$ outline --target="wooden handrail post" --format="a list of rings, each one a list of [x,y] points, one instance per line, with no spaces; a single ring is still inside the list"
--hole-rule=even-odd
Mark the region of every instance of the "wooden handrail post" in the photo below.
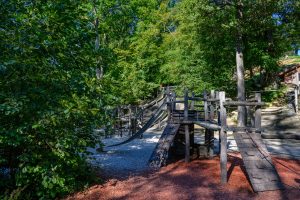
[[[192,100],[191,103],[190,109],[193,110],[194,110],[195,102],[195,100]],[[192,98],[196,97],[195,96],[194,92],[192,92]]]
[[[207,97],[208,99],[207,92],[205,91],[203,92],[204,104],[204,120],[207,121],[208,119],[208,106]]]
[[[210,120],[213,120],[214,118],[214,113],[215,111],[214,106],[212,102],[210,102],[210,115],[209,116]],[[215,91],[213,90],[211,90],[210,94],[210,98],[213,99],[215,99]]]
[[[299,109],[298,100],[298,94],[299,96],[298,90],[298,86],[296,85],[294,89],[294,93],[295,99],[294,97],[295,101],[295,112],[297,113]]]
[[[190,161],[190,138],[189,131],[189,127],[186,123],[185,128],[185,144],[186,142],[185,147],[185,161],[186,163]],[[187,121],[188,119],[188,91],[189,90],[185,89],[184,94],[184,120]]]
[[[255,128],[257,129],[261,129],[261,106],[257,106],[256,108],[255,106]],[[255,93],[255,100],[260,103],[261,103],[261,93]]]
[[[168,118],[167,119],[169,123],[171,119],[171,106],[170,102],[171,104],[170,99],[170,90],[169,85],[166,89],[166,98],[167,108]]]
[[[172,94],[172,100],[175,102],[176,100],[176,94],[174,91]],[[176,103],[174,103],[172,105],[172,111],[176,110]]]
[[[223,92],[219,92],[220,108],[220,117],[221,127],[220,134],[221,146],[220,159],[221,177],[221,183],[223,184],[227,183],[227,138],[226,125],[227,127],[226,118],[226,109],[223,104],[224,104],[225,100],[225,92],[221,91]]]

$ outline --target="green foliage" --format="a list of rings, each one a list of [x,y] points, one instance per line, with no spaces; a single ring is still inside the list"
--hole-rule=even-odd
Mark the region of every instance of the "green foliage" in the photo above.
[[[281,55],[289,48],[290,48],[285,27],[291,22],[285,21],[281,21],[276,17],[280,13],[289,16],[294,16],[297,7],[291,3],[290,8],[291,12],[287,12],[286,6],[288,1],[241,1],[243,4],[243,17],[240,23],[237,21],[237,3],[233,1],[217,1],[195,0],[188,0],[180,2],[175,8],[174,14],[177,26],[175,31],[168,35],[165,41],[165,55],[167,62],[160,68],[166,77],[170,77],[171,82],[195,88],[199,90],[204,89],[216,88],[235,93],[236,88],[235,63],[235,53],[238,27],[238,23],[240,24],[243,42],[244,60],[247,77],[245,79],[252,79],[258,72],[264,74],[258,84],[248,89],[261,89],[273,82],[278,69],[278,61]],[[168,72],[174,72],[169,76]]]
[[[179,85],[199,92],[204,89],[214,89],[225,90],[234,94],[236,89],[235,66],[235,54],[237,30],[237,24],[240,24],[243,37],[244,55],[248,89],[263,88],[271,82],[278,69],[277,59],[293,44],[295,48],[299,43],[299,36],[297,32],[299,24],[298,15],[299,5],[298,1],[244,1],[243,20],[238,22],[236,18],[236,7],[231,5],[221,5],[215,3],[227,1],[187,0],[183,1],[171,0],[108,0],[78,1],[66,0],[48,1],[2,0],[0,6],[0,53],[0,161],[1,179],[0,186],[1,198],[12,199],[50,199],[57,198],[83,187],[89,182],[90,169],[85,161],[86,147],[95,145],[100,139],[92,133],[95,127],[105,126],[109,128],[111,124],[110,113],[116,105],[137,103],[153,96],[160,85]],[[96,79],[96,69],[103,69],[105,75],[100,79]],[[272,99],[279,95],[273,93],[263,98]]]
[[[280,88],[282,89],[276,90],[264,91],[262,94],[262,100],[265,102],[270,103],[276,101],[274,100],[279,100],[283,98],[285,96],[285,92],[286,92],[284,88]]]
[[[93,46],[91,42],[95,34],[89,27],[90,19],[88,15],[90,8],[88,4],[71,1],[44,2],[40,1],[29,2],[25,1],[3,1],[0,8],[3,14],[1,18],[0,39],[1,59],[0,84],[1,89],[0,98],[0,117],[1,125],[0,131],[1,167],[10,171],[1,175],[7,178],[1,180],[1,193],[11,193],[12,197],[18,199],[51,199],[69,193],[82,187],[90,181],[87,175],[89,171],[86,163],[84,154],[87,146],[93,146],[97,140],[93,134],[93,128],[101,125],[106,117],[103,113],[103,109],[106,104],[101,95],[104,93],[100,81],[95,78],[94,67],[95,60]]]

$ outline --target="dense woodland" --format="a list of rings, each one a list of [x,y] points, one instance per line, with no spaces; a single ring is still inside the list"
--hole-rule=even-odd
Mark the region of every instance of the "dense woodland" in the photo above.
[[[145,100],[153,98],[161,86],[176,85],[189,88],[199,92],[205,89],[225,90],[236,97],[236,52],[238,48],[243,54],[245,85],[246,91],[263,90],[276,82],[276,74],[280,69],[278,60],[288,51],[299,48],[299,24],[300,2],[296,0],[171,0],[86,0],[82,1],[66,0],[47,1],[35,0],[0,0],[0,158],[0,199],[49,199],[61,197],[83,188],[95,180],[91,169],[85,161],[86,148],[100,142],[99,138],[92,133],[95,128],[112,125],[111,111],[118,105],[127,104],[138,104]]]

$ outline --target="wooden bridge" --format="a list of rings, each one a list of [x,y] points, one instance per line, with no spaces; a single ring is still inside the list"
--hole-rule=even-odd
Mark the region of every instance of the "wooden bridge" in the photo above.
[[[158,143],[149,160],[149,166],[156,168],[166,165],[169,154],[170,148],[181,148],[175,145],[180,143],[184,145],[185,158],[185,162],[189,162],[193,153],[200,150],[194,142],[194,128],[196,124],[205,130],[205,141],[204,148],[208,157],[213,157],[214,141],[214,134],[219,133],[220,152],[221,183],[226,183],[228,178],[227,175],[227,132],[232,131],[242,157],[249,179],[255,192],[271,190],[283,189],[283,185],[277,172],[273,164],[270,156],[261,138],[261,108],[264,104],[261,100],[261,93],[256,93],[254,98],[243,101],[233,101],[225,98],[225,92],[217,92],[211,91],[210,93],[204,92],[200,97],[193,94],[189,95],[189,93],[186,89],[183,96],[179,97],[171,90],[167,88],[163,101],[159,107],[142,129],[138,131],[131,137],[125,141],[117,145],[123,144],[129,142],[133,139],[139,137],[152,123],[158,119],[162,112],[166,112],[168,117],[166,126]],[[227,125],[227,109],[239,106],[245,106],[247,111],[245,117],[246,121],[243,127]]]

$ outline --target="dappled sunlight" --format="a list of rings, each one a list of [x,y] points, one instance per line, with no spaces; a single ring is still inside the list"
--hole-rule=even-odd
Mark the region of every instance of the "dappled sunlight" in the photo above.
[[[87,195],[78,194],[75,199],[94,199],[95,196],[102,194],[102,199],[173,199],[234,199],[255,199],[259,200],[274,199],[282,199],[281,196],[286,197],[283,199],[293,199],[300,194],[300,190],[290,189],[287,191],[278,191],[262,192],[258,195],[252,191],[251,186],[245,174],[243,162],[239,154],[230,153],[228,160],[228,170],[233,166],[232,172],[230,173],[227,185],[220,185],[220,177],[219,158],[215,158],[210,160],[195,160],[190,163],[185,163],[181,161],[176,162],[162,168],[158,171],[154,173],[149,173],[142,175],[132,176],[122,181],[113,179],[100,187],[92,188],[84,192]],[[294,173],[290,172],[287,173],[285,167],[277,165],[274,161],[283,182],[294,187],[299,186],[300,177]],[[278,160],[292,169],[300,171],[299,161],[288,161],[284,159],[274,158],[274,160]]]

